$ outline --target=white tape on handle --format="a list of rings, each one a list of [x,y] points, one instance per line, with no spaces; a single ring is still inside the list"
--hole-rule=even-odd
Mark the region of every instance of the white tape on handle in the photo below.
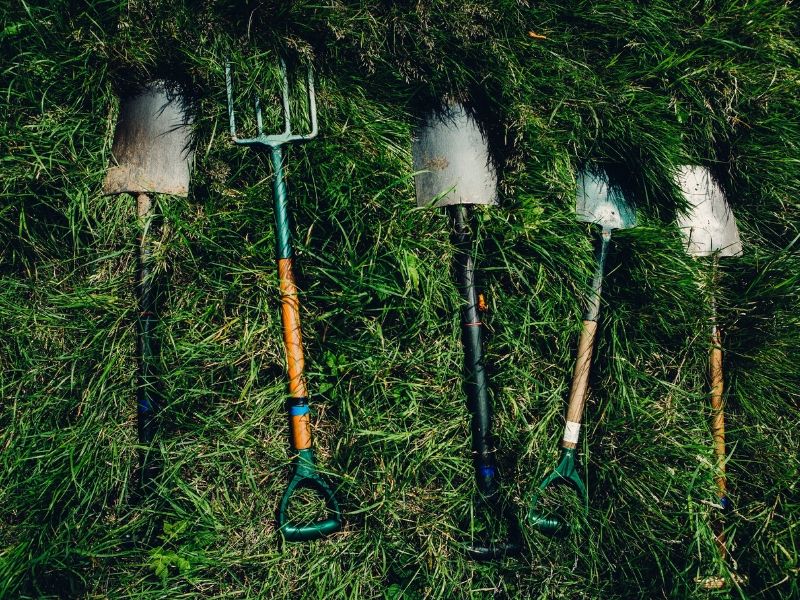
[[[567,420],[563,438],[563,441],[570,443],[576,444],[578,443],[581,424],[576,422],[568,421]]]

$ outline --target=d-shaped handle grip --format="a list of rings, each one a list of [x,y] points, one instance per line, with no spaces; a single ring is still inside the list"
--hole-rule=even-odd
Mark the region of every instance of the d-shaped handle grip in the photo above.
[[[528,518],[530,525],[539,531],[548,535],[565,535],[569,529],[568,522],[558,515],[543,515],[537,511],[537,503],[543,491],[552,486],[565,485],[573,489],[584,500],[584,512],[588,512],[588,494],[584,484],[575,467],[575,450],[571,448],[563,448],[561,459],[556,469],[541,482],[532,500]]]
[[[512,557],[520,554],[522,547],[521,543],[510,540],[501,542],[488,542],[484,544],[472,544],[467,547],[467,552],[471,559],[481,561],[486,561],[497,560],[506,557]]]
[[[504,521],[508,526],[507,534],[504,539],[474,539],[465,545],[467,554],[472,560],[485,561],[496,560],[508,557],[512,557],[520,554],[522,550],[522,536],[519,521],[514,507],[504,503],[497,489],[497,480],[493,479],[487,482],[486,488],[494,490],[489,495],[481,494],[475,508],[485,515],[484,518],[495,522]]]
[[[307,541],[321,538],[340,530],[342,526],[341,512],[332,490],[317,472],[314,463],[313,454],[310,449],[300,450],[300,454],[296,460],[294,473],[284,493],[279,506],[278,515],[278,527],[287,541]],[[318,521],[302,524],[295,523],[288,520],[288,508],[295,491],[302,488],[313,490],[323,499],[327,510],[334,514],[330,517]]]

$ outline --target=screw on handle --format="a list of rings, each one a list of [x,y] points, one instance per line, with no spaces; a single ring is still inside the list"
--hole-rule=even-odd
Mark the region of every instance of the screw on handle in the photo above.
[[[309,448],[299,450],[294,462],[294,472],[280,502],[278,513],[278,527],[287,541],[307,541],[321,538],[340,530],[342,526],[341,512],[332,490],[319,474],[316,469],[313,451]],[[303,488],[315,491],[324,501],[328,512],[333,513],[330,517],[309,523],[301,524],[290,522],[288,518],[288,508],[295,491]]]
[[[575,450],[571,448],[562,448],[562,456],[555,470],[541,482],[531,502],[528,518],[531,526],[543,533],[550,535],[558,535],[565,534],[569,529],[568,522],[558,515],[547,516],[537,511],[537,504],[543,492],[550,487],[560,485],[565,485],[573,489],[583,500],[584,514],[588,513],[588,494],[585,486],[576,468],[575,459]]]

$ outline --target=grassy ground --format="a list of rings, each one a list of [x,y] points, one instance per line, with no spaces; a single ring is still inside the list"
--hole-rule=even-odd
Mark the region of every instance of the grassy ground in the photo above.
[[[0,17],[0,452],[0,597],[357,598],[665,598],[706,597],[694,577],[724,571],[713,544],[714,476],[706,385],[709,265],[684,257],[672,220],[679,200],[671,178],[678,166],[694,160],[714,167],[736,212],[745,246],[744,257],[724,261],[716,292],[725,334],[730,487],[735,509],[727,519],[732,562],[750,583],[718,595],[761,598],[800,596],[798,453],[800,445],[800,369],[794,355],[800,338],[800,6],[791,1],[417,2],[8,2]],[[640,210],[641,227],[615,237],[580,456],[591,489],[589,518],[564,540],[553,540],[526,529],[523,557],[485,565],[467,561],[457,548],[473,499],[467,414],[461,389],[457,294],[449,273],[452,252],[445,215],[415,209],[409,139],[419,107],[446,94],[466,101],[486,120],[502,170],[502,208],[478,211],[478,263],[490,306],[487,347],[506,496],[524,511],[534,487],[555,463],[584,290],[592,267],[592,232],[573,221],[574,166],[584,159],[599,160],[619,175]],[[266,157],[231,145],[226,127],[223,56],[234,56],[243,87],[274,80],[275,50],[287,47],[317,59],[321,137],[289,152],[289,173],[318,457],[335,483],[346,515],[345,531],[324,541],[286,546],[275,531],[274,513],[288,473],[283,364],[273,247],[270,169]],[[162,381],[166,400],[157,449],[166,469],[156,499],[136,501],[134,282],[136,225],[132,200],[101,196],[120,90],[158,75],[183,81],[194,101],[197,157],[190,198],[157,197],[163,219],[157,247]],[[123,535],[161,518],[165,531],[153,549],[123,546]]]

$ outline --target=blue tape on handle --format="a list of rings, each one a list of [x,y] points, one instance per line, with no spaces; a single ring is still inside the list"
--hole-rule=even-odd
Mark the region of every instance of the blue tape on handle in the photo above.
[[[480,468],[480,469],[482,476],[487,477],[487,478],[494,477],[496,473],[496,469],[494,467],[490,466],[484,466]]]
[[[310,411],[309,405],[303,405],[299,406],[290,406],[289,411],[290,416],[300,416],[308,414]]]

